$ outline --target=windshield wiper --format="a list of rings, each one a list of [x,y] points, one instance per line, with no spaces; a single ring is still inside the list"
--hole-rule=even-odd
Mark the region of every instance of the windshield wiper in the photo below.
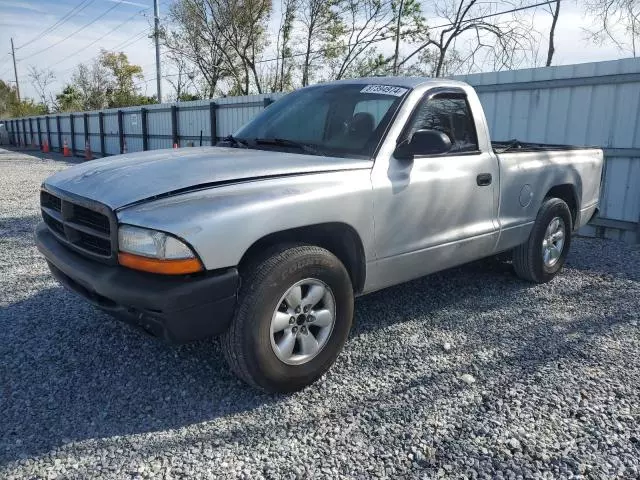
[[[291,147],[297,148],[305,152],[305,153],[318,154],[318,150],[314,147],[308,144],[303,143],[292,140],[280,138],[257,138],[253,140],[257,144],[271,145]]]
[[[232,146],[242,146],[246,148],[249,146],[248,142],[244,140],[237,138],[230,134],[222,139],[223,142],[227,142],[228,143]]]

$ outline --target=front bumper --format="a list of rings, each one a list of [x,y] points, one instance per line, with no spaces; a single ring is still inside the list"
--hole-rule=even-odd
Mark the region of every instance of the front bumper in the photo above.
[[[92,304],[128,322],[139,326],[155,335],[176,343],[182,343],[219,334],[226,330],[234,313],[239,279],[238,272],[235,268],[195,275],[181,276],[167,276],[144,273],[118,266],[107,265],[85,258],[62,245],[42,222],[36,229],[37,247],[46,259],[53,275],[63,285],[78,294]]]

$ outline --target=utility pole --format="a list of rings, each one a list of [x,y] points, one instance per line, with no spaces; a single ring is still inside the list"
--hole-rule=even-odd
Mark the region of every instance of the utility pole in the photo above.
[[[16,86],[17,99],[19,103],[21,101],[20,97],[20,93],[19,86],[17,70],[16,63],[14,47],[13,38],[11,38],[11,44],[13,61],[14,71]]]
[[[159,21],[160,23],[159,14],[159,0],[154,0],[154,35],[155,39],[156,61],[157,90],[157,98],[159,103],[162,103],[161,83],[162,79],[161,74],[160,51],[159,34]]]

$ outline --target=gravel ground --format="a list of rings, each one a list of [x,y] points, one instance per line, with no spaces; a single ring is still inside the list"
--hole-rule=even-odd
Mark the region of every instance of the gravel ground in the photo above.
[[[254,391],[230,376],[215,340],[176,347],[151,338],[98,312],[55,284],[33,244],[32,233],[38,220],[37,193],[41,180],[69,164],[56,157],[44,159],[0,149],[0,478],[316,478],[638,478],[640,474],[640,250],[612,241],[576,238],[564,273],[549,284],[534,287],[515,278],[508,264],[484,261],[396,287],[356,300],[356,326],[336,365],[320,382],[295,395],[268,395]]]

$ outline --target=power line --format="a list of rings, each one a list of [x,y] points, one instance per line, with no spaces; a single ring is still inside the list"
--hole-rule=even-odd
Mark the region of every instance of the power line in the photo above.
[[[556,0],[548,0],[540,3],[514,8],[465,20],[460,23],[465,23],[492,18],[498,16],[517,12],[555,3]],[[258,60],[253,63],[257,64],[266,63],[286,59],[290,59],[307,55],[307,52],[301,52],[284,57],[281,56],[267,59]],[[395,38],[395,35],[390,35],[371,41],[370,44],[377,43],[393,38]],[[428,28],[437,29],[455,25],[455,23],[450,22]],[[328,48],[308,52],[309,54],[322,53],[330,49]],[[167,74],[162,76],[162,78],[177,76],[180,74]],[[156,80],[157,76],[148,80],[143,80],[143,84]],[[358,44],[348,44],[347,47],[355,46]],[[216,69],[224,69],[224,67],[219,67]]]
[[[515,7],[511,9],[507,10],[484,15],[479,17],[467,19],[459,23],[466,23],[481,20],[511,13],[513,13],[551,4],[556,3],[556,0],[549,0],[535,4],[519,7]],[[433,29],[442,28],[455,25],[454,23],[448,23],[432,27]]]
[[[465,23],[492,18],[498,16],[517,12],[555,3],[556,0],[550,0],[526,6],[518,7],[473,18],[468,19],[461,23]],[[266,63],[281,60],[283,57],[273,57],[275,58],[262,59],[255,62],[257,64]],[[156,81],[158,77],[156,76],[148,79],[144,78],[137,83],[136,86],[148,83],[152,81]],[[437,29],[455,25],[455,23],[450,22],[431,27],[431,29]],[[306,55],[308,52],[301,52],[284,57],[286,59],[290,59]],[[378,43],[395,37],[391,35],[374,40],[369,44]],[[177,74],[166,74],[161,76],[161,78],[177,77],[182,74],[175,73]],[[321,49],[309,52],[310,54],[323,53],[329,49]],[[142,38],[139,38],[128,44],[130,45],[140,40]],[[356,46],[358,44],[350,44],[346,47]],[[113,48],[115,49],[122,48],[121,46]],[[141,35],[138,34],[131,38]],[[145,35],[146,31],[141,33]],[[218,69],[223,69],[223,67],[219,67]]]
[[[118,2],[90,22],[84,25],[78,29],[61,40],[41,50],[20,59],[22,61],[45,52],[54,47],[65,41],[90,26],[105,16],[121,4],[123,0],[119,0]]]
[[[85,50],[123,26],[129,22],[134,18],[146,10],[148,10],[148,7],[135,13],[127,19],[100,37],[78,50],[65,57],[61,60],[56,63],[58,64],[62,63],[70,58]]]
[[[148,28],[147,30],[135,34],[122,42],[115,47],[107,49],[111,51],[121,50],[122,48],[121,46],[127,47],[146,37],[148,32]],[[61,70],[59,70],[55,73],[62,74],[68,72],[75,69],[78,66],[77,65]],[[141,37],[132,41],[130,41],[136,37]],[[129,45],[124,45],[127,44]]]
[[[461,24],[465,24],[480,20],[485,20],[485,19],[526,10],[555,3],[556,0],[547,0],[549,1],[540,2],[536,4],[526,6],[518,7],[503,11],[472,18],[459,22]],[[412,52],[409,56],[405,57],[403,61],[399,63],[398,67],[404,64],[411,58],[429,45],[429,42],[426,42]],[[455,24],[450,22],[450,23],[437,26],[431,28],[435,29],[442,28],[449,26],[454,26]]]
[[[120,43],[116,46],[112,48],[113,51],[118,50],[126,48],[146,37],[149,32],[150,28],[148,28],[140,32],[137,33]]]
[[[11,66],[5,70],[0,74],[0,78],[5,77],[6,74],[9,73],[12,67]]]
[[[63,24],[69,19],[79,13],[96,0],[84,0],[77,5],[63,16],[62,18],[53,24],[48,27],[29,41],[18,47],[16,47],[16,50],[19,50],[28,45],[36,41],[52,31]]]
[[[149,29],[145,29],[144,31],[137,33],[121,42],[115,47],[109,48],[109,50],[114,51],[119,50],[124,47],[125,48],[129,46],[146,37]],[[62,74],[68,72],[75,69],[78,66],[77,65],[61,70],[59,70],[55,73]],[[135,37],[141,37],[136,39]],[[130,40],[135,39],[132,41]]]

